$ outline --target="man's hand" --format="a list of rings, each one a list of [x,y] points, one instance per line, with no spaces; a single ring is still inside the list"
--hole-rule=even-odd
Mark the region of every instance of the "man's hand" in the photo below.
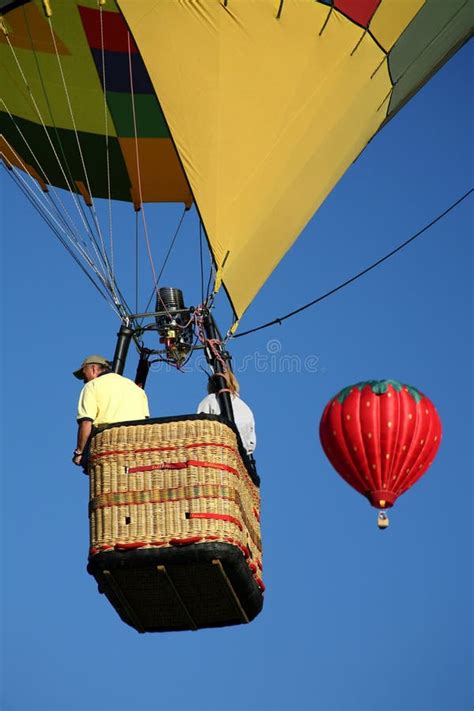
[[[76,449],[73,454],[73,458],[72,459],[73,463],[77,466],[80,466],[81,464],[82,456],[83,452]]]
[[[83,452],[91,433],[92,429],[92,421],[85,419],[79,422],[78,425],[77,446],[73,453],[72,463],[77,466],[82,466],[82,462]]]

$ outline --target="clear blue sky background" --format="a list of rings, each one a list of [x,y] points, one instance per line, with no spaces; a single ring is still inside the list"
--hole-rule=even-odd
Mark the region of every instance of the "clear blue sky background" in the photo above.
[[[466,711],[472,708],[472,324],[472,198],[468,200],[408,248],[359,281],[281,326],[235,341],[232,347],[244,397],[255,411],[258,429],[257,459],[262,479],[265,603],[263,613],[248,627],[142,636],[122,623],[85,570],[88,547],[88,481],[69,461],[75,441],[75,407],[81,385],[70,375],[87,353],[113,354],[118,321],[37,217],[7,176],[2,177],[2,555],[3,687],[1,709],[20,711],[389,711]],[[464,47],[375,139],[347,173],[262,290],[243,321],[242,330],[288,312],[338,284],[398,245],[457,199],[472,185],[472,48]],[[335,474],[320,449],[316,428],[325,402],[343,386],[363,379],[388,377],[414,384],[431,397],[444,421],[444,440],[431,471],[393,508],[390,530],[382,534],[376,528],[376,511]],[[191,412],[204,393],[206,379],[195,365],[187,375],[157,369],[149,379],[149,396],[154,416]],[[163,281],[183,289],[189,304],[198,301],[200,290],[195,216],[189,214]],[[180,211],[175,206],[148,212],[157,263],[163,258]],[[116,244],[122,243],[123,274],[133,255],[133,216],[128,208],[116,217]],[[219,312],[222,325],[227,325],[228,312],[222,302]],[[137,358],[132,354],[126,373],[133,376]]]

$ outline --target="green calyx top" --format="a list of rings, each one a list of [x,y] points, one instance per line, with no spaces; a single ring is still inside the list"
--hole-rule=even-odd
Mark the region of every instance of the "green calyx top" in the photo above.
[[[402,391],[403,387],[412,396],[416,404],[423,398],[423,394],[412,386],[403,384],[398,381],[390,379],[385,380],[377,380],[363,381],[347,387],[341,390],[336,397],[338,401],[342,404],[349,395],[355,388],[361,391],[364,387],[369,386],[375,395],[384,395],[388,390],[388,386],[391,385],[394,390],[398,392]]]

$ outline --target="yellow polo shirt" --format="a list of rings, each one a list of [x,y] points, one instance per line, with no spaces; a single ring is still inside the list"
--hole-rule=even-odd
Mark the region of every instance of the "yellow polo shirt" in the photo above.
[[[90,419],[96,427],[102,424],[149,418],[149,410],[147,397],[143,389],[139,387],[131,380],[115,373],[106,373],[86,383],[82,390],[79,398],[77,420]]]

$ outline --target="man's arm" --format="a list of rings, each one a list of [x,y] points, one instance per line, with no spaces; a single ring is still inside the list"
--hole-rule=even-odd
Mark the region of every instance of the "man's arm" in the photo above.
[[[78,422],[77,445],[73,458],[73,463],[78,466],[80,466],[82,461],[83,452],[92,430],[92,421],[89,419],[82,419]]]

